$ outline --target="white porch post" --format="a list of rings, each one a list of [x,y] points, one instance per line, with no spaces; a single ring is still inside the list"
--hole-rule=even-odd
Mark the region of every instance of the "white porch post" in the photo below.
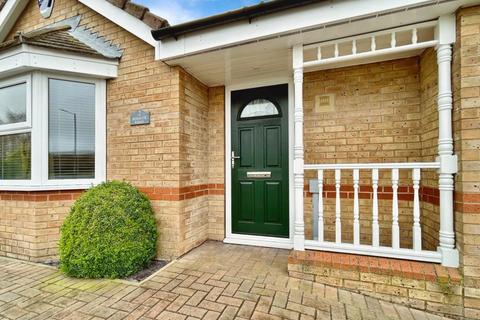
[[[446,16],[439,19],[438,31],[439,44],[437,48],[438,80],[438,106],[439,120],[438,161],[440,162],[439,177],[440,205],[440,216],[439,251],[442,255],[442,266],[458,267],[459,263],[459,258],[458,251],[455,247],[454,218],[454,204],[453,200],[454,182],[454,174],[457,173],[457,158],[453,151],[452,122],[452,97],[451,78],[452,44],[455,40],[455,16]]]
[[[303,106],[303,45],[294,45],[293,50],[294,88],[294,99],[295,103],[294,116],[294,186],[295,193],[294,195],[295,207],[294,236],[294,250],[304,251],[305,247],[304,218],[304,156],[303,133],[303,123],[304,119]]]

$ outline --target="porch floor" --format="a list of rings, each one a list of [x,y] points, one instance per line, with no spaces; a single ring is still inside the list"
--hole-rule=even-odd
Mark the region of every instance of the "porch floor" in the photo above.
[[[0,318],[11,319],[183,319],[353,319],[443,319],[435,315],[310,281],[289,277],[287,271],[288,250],[281,250],[221,244],[217,242],[207,242],[168,266],[140,285],[108,280],[83,280],[67,278],[52,268],[4,258],[0,258]]]

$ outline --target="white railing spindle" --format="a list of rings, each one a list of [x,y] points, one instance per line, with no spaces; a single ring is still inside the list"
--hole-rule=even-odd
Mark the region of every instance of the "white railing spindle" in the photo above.
[[[359,212],[359,171],[358,169],[354,169],[353,173],[354,193],[354,221],[353,225],[354,229],[354,245],[359,245],[360,243],[360,233]]]
[[[419,191],[419,187],[421,176],[421,170],[417,168],[413,170],[412,176],[413,180],[414,197],[413,226],[413,249],[416,251],[421,251],[422,249],[421,229],[420,222],[420,206]]]
[[[399,169],[392,169],[392,188],[393,192],[392,209],[392,247],[397,250],[400,246],[400,242],[399,238],[400,234],[398,218],[399,214],[398,203],[398,193],[399,173]]]
[[[354,56],[357,52],[357,41],[354,39],[352,42],[352,53]]]
[[[335,49],[334,56],[337,57],[339,56],[339,47],[338,43],[335,43]]]
[[[323,170],[319,170],[318,173],[318,190],[319,194],[318,207],[318,241],[323,242],[324,240],[324,216],[323,195]]]
[[[379,170],[377,169],[373,169],[372,172],[372,178],[373,196],[372,203],[373,201],[372,230],[372,244],[375,248],[379,246],[379,234],[378,211],[378,190]]]
[[[310,240],[305,240],[305,249],[356,254],[401,259],[434,262],[443,264],[445,258],[441,250],[428,250],[422,249],[421,240],[422,232],[420,224],[421,220],[420,195],[421,170],[428,169],[440,169],[440,162],[425,162],[421,163],[355,163],[333,164],[304,164],[304,170],[315,170],[318,176],[318,183],[313,192],[319,192],[318,207],[314,213],[318,218],[319,222],[318,229],[318,239]],[[399,204],[400,170],[407,170],[412,172],[413,188],[413,239],[411,248],[400,248]],[[379,206],[380,190],[380,170],[391,170],[392,200],[392,219],[391,244],[381,244],[380,239]],[[372,244],[361,244],[360,203],[360,173],[363,169],[371,172],[372,198]],[[349,243],[342,242],[341,213],[341,202],[349,199],[342,199],[341,190],[341,184],[342,170],[351,170],[353,178],[354,201],[352,222],[353,228],[353,242]],[[335,223],[335,238],[332,242],[325,239],[325,213],[327,209],[323,193],[325,189],[325,173],[328,169],[335,172]],[[411,200],[401,199],[407,201]]]
[[[320,45],[317,49],[317,60],[320,60],[318,61],[322,60],[322,49]]]
[[[394,31],[391,35],[391,48],[395,48],[396,46],[396,34]]]
[[[341,243],[342,239],[341,232],[341,201],[340,197],[341,175],[341,170],[336,169],[338,170],[335,170],[335,177],[336,199],[336,218],[335,222],[336,230],[336,242],[337,244]]]
[[[374,35],[372,38],[371,36],[371,50],[372,52],[376,50],[376,40]]]
[[[412,31],[412,44],[417,44],[418,42],[418,35],[417,28],[414,28]]]

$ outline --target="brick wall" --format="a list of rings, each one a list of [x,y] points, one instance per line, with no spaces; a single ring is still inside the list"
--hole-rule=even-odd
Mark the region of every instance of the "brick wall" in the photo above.
[[[225,111],[225,87],[215,87],[209,89],[209,102],[208,125],[208,168],[209,184],[215,184],[216,189],[211,191],[209,197],[209,231],[209,239],[222,241],[225,236],[225,211],[224,190],[225,168],[224,162],[225,152],[225,127],[224,123]]]
[[[305,163],[409,162],[422,161],[422,115],[420,86],[420,58],[415,57],[399,60],[307,73],[304,80],[305,133]],[[391,176],[389,171],[380,171],[380,191],[385,187],[387,192],[379,200],[379,221],[381,232],[381,245],[391,245],[391,220],[392,196],[388,189],[391,187]],[[371,172],[363,170],[360,176],[361,191],[365,191],[360,200],[361,243],[371,244],[371,214],[372,210],[371,191]],[[402,234],[401,247],[411,247],[412,214],[413,209],[411,191],[399,204],[399,222]],[[353,198],[342,199],[342,237],[345,242],[353,242]],[[325,237],[329,240],[334,239],[335,201],[331,196],[325,200]],[[329,110],[319,109],[315,102],[317,96],[334,95],[334,108]],[[352,171],[342,171],[342,190],[347,192],[353,188]],[[311,237],[312,216],[311,211],[311,199],[307,198],[305,203],[306,215],[307,236]],[[400,170],[400,186],[412,186],[411,174],[406,170]],[[325,172],[326,188],[333,192],[334,181],[333,172]],[[306,182],[315,177],[316,172],[306,172]]]
[[[480,6],[460,10],[457,14],[457,39],[454,50],[453,70],[454,98],[454,109],[453,113],[454,125],[455,152],[459,157],[459,172],[456,177],[455,209],[457,245],[459,249],[464,278],[464,308],[465,316],[478,319],[480,315],[480,236],[480,120],[480,10]]]
[[[422,129],[421,138],[422,149],[421,151],[422,161],[428,162],[434,160],[438,153],[438,112],[437,107],[438,85],[438,71],[436,53],[435,49],[429,48],[420,56],[420,77],[421,99],[421,125]],[[435,250],[438,245],[439,225],[439,207],[437,203],[430,201],[421,201],[421,208],[422,212],[421,219],[423,247],[428,250]],[[422,186],[430,188],[438,192],[438,176],[434,169],[422,172]]]
[[[418,58],[404,59],[351,67],[327,70],[305,74],[304,84],[305,108],[305,163],[387,162],[414,161],[421,160],[421,145],[420,141],[421,125],[419,74],[419,65]],[[315,108],[315,96],[332,94],[336,97],[334,110],[327,112],[318,112]]]
[[[206,153],[208,142],[208,88],[183,70],[180,70],[180,171],[179,182],[181,187],[189,187],[208,184],[208,160]],[[208,192],[188,199],[181,201],[180,232],[179,246],[181,247],[181,252],[186,252],[202,243],[208,239]]]
[[[10,38],[19,31],[27,32],[76,15],[82,15],[79,23],[125,50],[120,62],[117,79],[107,80],[107,179],[126,180],[141,188],[152,200],[159,231],[158,257],[170,258],[177,257],[208,238],[209,230],[209,192],[216,193],[224,186],[208,183],[208,163],[203,153],[207,149],[208,103],[208,88],[178,68],[172,68],[161,62],[154,61],[154,48],[75,0],[57,0],[51,17],[47,19],[40,17],[36,0],[31,0],[10,33]],[[56,257],[59,226],[73,201],[51,201],[47,199],[39,201],[0,199],[0,254],[15,256],[23,259],[42,260]],[[151,125],[133,127],[129,125],[130,112],[142,109],[151,112]],[[27,249],[23,237],[30,241]],[[39,219],[42,223],[31,223]],[[52,234],[47,240],[45,234]]]
[[[36,193],[12,192],[1,191],[0,194],[0,255],[25,260],[45,260],[57,256],[57,245],[60,235],[60,226],[74,200],[79,196],[80,192],[59,192],[61,191]]]

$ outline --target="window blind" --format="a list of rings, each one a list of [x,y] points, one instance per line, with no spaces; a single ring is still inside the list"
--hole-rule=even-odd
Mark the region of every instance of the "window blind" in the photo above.
[[[86,83],[53,79],[49,79],[49,179],[86,179],[95,178],[95,85],[90,83]]]

